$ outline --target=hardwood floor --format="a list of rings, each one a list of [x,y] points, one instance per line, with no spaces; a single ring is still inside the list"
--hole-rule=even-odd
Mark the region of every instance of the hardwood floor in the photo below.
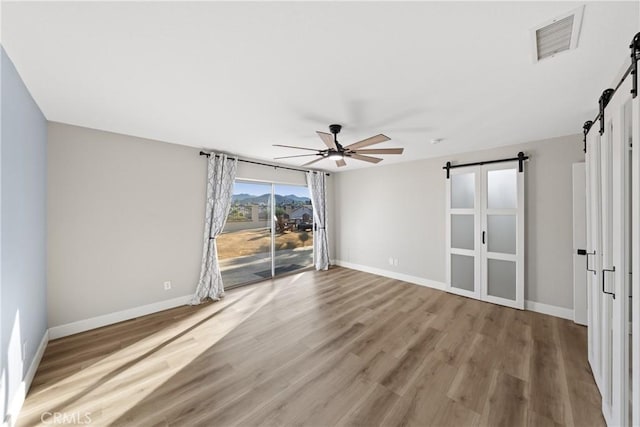
[[[327,272],[307,272],[230,291],[224,300],[195,307],[185,306],[50,342],[17,423],[25,427],[53,421],[54,412],[77,417],[88,415],[93,425],[142,425],[209,426],[248,425],[373,426],[377,425],[498,426],[599,426],[605,424],[600,412],[600,398],[586,358],[586,328],[559,318],[502,307],[374,275],[341,268],[333,268]]]

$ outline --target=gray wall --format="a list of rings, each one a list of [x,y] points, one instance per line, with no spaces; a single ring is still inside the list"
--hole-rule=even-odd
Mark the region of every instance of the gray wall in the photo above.
[[[48,247],[49,327],[55,326],[187,295],[193,292],[198,278],[201,257],[206,169],[206,162],[192,148],[55,123],[48,123]],[[162,282],[172,280],[172,289],[165,292]]]
[[[49,328],[97,316],[193,294],[198,278],[201,259],[206,177],[206,162],[197,149],[166,143],[57,123],[49,123],[48,190],[48,222]],[[237,178],[305,185],[305,174],[239,162]],[[165,280],[172,280],[172,289],[166,292],[162,286]]]
[[[47,328],[46,311],[46,213],[46,120],[25,86],[5,51],[1,48],[1,146],[0,150],[1,214],[0,228],[1,244],[1,341],[1,402],[3,419],[35,355],[38,346]],[[21,352],[26,341],[26,354]]]
[[[514,156],[521,150],[533,157],[526,167],[526,300],[568,308],[573,307],[572,264],[572,163],[584,160],[580,135],[573,135],[477,152],[338,173],[335,179],[335,203],[339,208],[335,230],[337,237],[336,256],[338,260],[445,283],[445,176],[442,167],[447,160],[459,163]],[[388,257],[399,258],[398,266],[389,266]]]

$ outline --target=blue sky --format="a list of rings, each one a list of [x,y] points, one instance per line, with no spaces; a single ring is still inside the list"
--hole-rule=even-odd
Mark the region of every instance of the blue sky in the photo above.
[[[240,194],[244,193],[258,196],[271,192],[271,184],[243,182],[236,181],[234,185],[234,194]],[[283,195],[290,195],[292,194],[301,197],[309,197],[308,188],[305,186],[296,186],[276,184],[275,189],[276,194]]]

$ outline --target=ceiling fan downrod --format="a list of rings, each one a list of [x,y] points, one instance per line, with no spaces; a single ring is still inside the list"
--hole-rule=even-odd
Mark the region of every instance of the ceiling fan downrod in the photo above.
[[[333,134],[334,138],[334,142],[337,148],[336,152],[341,153],[343,153],[343,148],[340,144],[337,139],[337,134],[340,133],[341,129],[342,129],[342,125],[336,124],[333,124],[329,125],[329,131]],[[331,154],[331,148],[327,154]]]

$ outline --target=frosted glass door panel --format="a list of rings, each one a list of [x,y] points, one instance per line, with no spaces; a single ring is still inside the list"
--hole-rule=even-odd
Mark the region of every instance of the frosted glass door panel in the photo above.
[[[481,293],[484,300],[520,309],[524,309],[524,171],[519,173],[517,161],[506,163],[483,165],[482,184],[483,193],[481,198],[482,210],[481,220],[482,230],[486,235],[482,247],[481,268],[482,286]]]
[[[451,208],[456,209],[474,209],[475,189],[475,173],[469,173],[467,174],[455,174],[451,176]]]
[[[511,254],[516,254],[516,238],[517,234],[516,223],[516,215],[487,215],[488,252],[504,253]]]
[[[470,291],[474,291],[474,257],[462,255],[452,254],[451,257],[451,286],[453,287]]]
[[[446,281],[447,291],[460,295],[473,298],[480,298],[480,241],[481,225],[479,212],[481,204],[481,182],[480,167],[469,167],[451,171],[450,177],[446,182],[446,245],[447,250],[446,259]]]
[[[516,301],[516,290],[517,276],[516,263],[512,261],[499,260],[495,259],[488,259],[488,294],[497,297]]]
[[[474,222],[475,220],[474,215],[451,215],[451,247],[453,248],[474,250]]]
[[[510,209],[517,208],[517,175],[518,171],[515,169],[504,169],[502,170],[496,170],[488,171],[487,178],[487,207],[490,209]]]

